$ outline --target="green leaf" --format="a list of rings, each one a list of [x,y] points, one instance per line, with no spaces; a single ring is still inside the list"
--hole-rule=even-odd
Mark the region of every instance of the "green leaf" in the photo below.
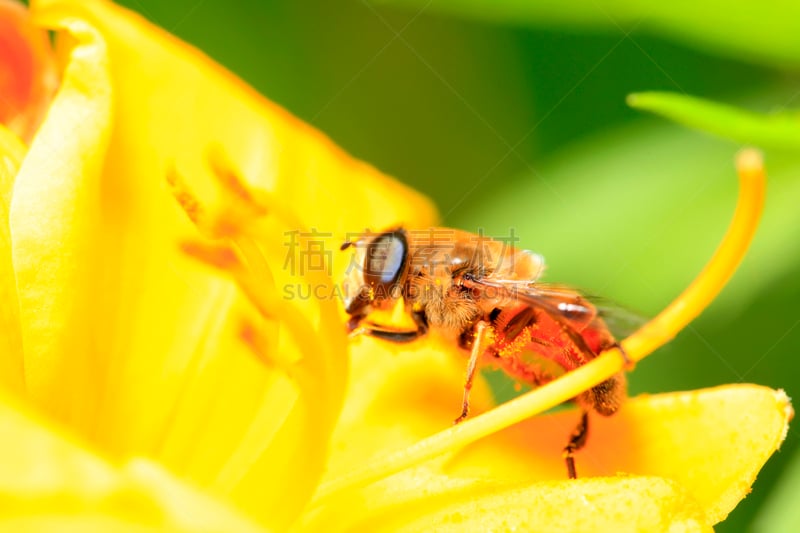
[[[583,28],[596,28],[619,33],[621,37],[633,30],[661,35],[690,45],[737,59],[788,67],[800,65],[800,41],[797,37],[800,17],[800,3],[792,0],[770,0],[763,2],[727,2],[723,0],[655,2],[644,0],[614,0],[603,2],[588,0],[561,2],[554,0],[388,0],[388,2],[479,19],[518,25],[522,24],[540,27],[565,26]]]
[[[796,111],[776,113],[769,115],[757,114],[730,106],[695,97],[666,92],[645,92],[630,94],[627,99],[628,104],[637,109],[649,111],[689,127],[704,131],[745,144],[755,145],[763,148],[800,149],[800,116]]]

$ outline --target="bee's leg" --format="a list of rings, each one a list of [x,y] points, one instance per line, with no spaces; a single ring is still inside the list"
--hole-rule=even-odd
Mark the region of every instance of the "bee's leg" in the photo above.
[[[350,332],[350,336],[355,336],[360,334],[364,334],[384,340],[399,343],[411,342],[426,334],[428,330],[428,325],[426,317],[423,313],[414,313],[412,316],[417,327],[415,330],[399,330],[369,322],[363,322],[363,317],[352,317],[348,324],[348,329]]]
[[[353,332],[353,335],[358,334],[364,334],[384,340],[397,343],[403,343],[412,342],[424,334],[418,330],[408,331],[397,331],[381,328],[371,324],[362,326],[357,330]]]
[[[588,412],[584,410],[582,414],[581,420],[573,432],[568,443],[563,450],[563,456],[565,460],[569,479],[577,479],[574,457],[574,453],[582,448],[586,444],[588,433]]]
[[[478,359],[486,350],[493,334],[493,329],[488,322],[480,321],[474,327],[473,342],[467,369],[462,401],[462,411],[459,417],[455,419],[454,423],[458,423],[464,420],[468,416],[469,410],[469,395],[472,387]]]
[[[359,330],[361,324],[365,317],[364,315],[352,315],[346,324],[347,332],[350,336],[354,336],[361,333]]]

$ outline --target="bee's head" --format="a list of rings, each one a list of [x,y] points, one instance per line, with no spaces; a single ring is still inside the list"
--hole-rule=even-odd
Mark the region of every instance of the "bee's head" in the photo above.
[[[346,312],[351,315],[361,314],[367,307],[385,308],[402,296],[403,287],[408,268],[408,240],[405,230],[399,228],[375,235],[371,235],[353,242],[347,242],[342,246],[342,250],[352,248],[355,252],[348,269],[344,285],[344,301]]]

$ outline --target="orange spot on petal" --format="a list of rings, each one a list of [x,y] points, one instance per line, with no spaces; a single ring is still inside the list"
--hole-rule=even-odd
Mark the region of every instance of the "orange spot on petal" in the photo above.
[[[46,32],[39,29],[32,24],[27,9],[15,0],[0,0],[0,122],[8,127],[26,141],[30,140],[45,114],[57,84],[57,79],[53,54]]]

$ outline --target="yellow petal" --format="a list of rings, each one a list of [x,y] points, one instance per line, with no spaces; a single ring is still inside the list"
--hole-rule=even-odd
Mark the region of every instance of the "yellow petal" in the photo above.
[[[288,449],[285,454],[272,453],[273,436],[294,410],[295,391],[284,375],[266,370],[239,340],[241,319],[248,314],[233,284],[181,254],[176,234],[193,235],[194,231],[159,180],[160,169],[151,169],[149,185],[137,188],[137,175],[117,175],[107,159],[106,146],[111,128],[111,92],[105,44],[96,31],[80,20],[49,21],[74,43],[68,54],[63,84],[19,174],[12,209],[12,231],[30,398],[55,417],[81,432],[97,446],[118,457],[145,454],[163,461],[178,473],[222,493],[232,490],[256,461],[296,464],[304,458],[287,461],[287,454],[297,455],[299,448]],[[280,523],[290,520],[305,499],[294,492],[309,494],[317,480],[312,470],[287,489],[276,483],[260,494],[261,511]],[[297,437],[295,422],[291,434],[312,447],[320,471],[325,439]],[[130,187],[132,193],[126,200],[108,197],[113,187]],[[126,157],[121,140],[112,144],[111,160],[118,161]]]
[[[702,511],[690,514],[702,524],[719,523],[747,493],[761,467],[784,439],[792,411],[784,393],[752,385],[735,385],[715,389],[632,398],[614,417],[591,417],[588,445],[576,455],[580,480],[605,476],[613,487],[614,476],[656,476],[683,500],[692,500]],[[580,417],[570,410],[531,419],[477,442],[463,450],[365,487],[321,496],[306,516],[303,524],[309,529],[328,523],[356,524],[343,510],[362,505],[361,515],[406,520],[411,514],[428,512],[412,507],[412,502],[425,508],[420,493],[432,501],[464,510],[467,501],[487,497],[485,508],[492,508],[494,495],[533,483],[526,498],[532,501],[540,488],[548,489],[554,480],[568,484],[562,450]],[[328,482],[370,462],[375,458],[417,442],[421,435],[449,426],[460,401],[461,383],[453,378],[459,374],[451,363],[463,363],[444,347],[431,342],[430,351],[407,349],[384,355],[373,348],[359,365],[357,343],[354,370],[361,379],[353,385],[335,436]],[[419,477],[432,469],[444,473],[431,482],[420,482]],[[373,399],[359,399],[368,389],[379,391]]]
[[[440,461],[404,471],[358,492],[344,493],[313,510],[305,518],[302,530],[351,531],[513,531],[561,532],[582,531],[711,531],[703,510],[679,484],[663,478],[650,477],[589,478],[580,480],[525,484],[443,475],[438,468]]]
[[[0,396],[0,433],[14,437],[0,440],[0,498],[4,502],[0,509],[0,531],[63,531],[71,527],[76,531],[133,531],[152,530],[198,532],[233,531],[254,532],[263,531],[223,502],[217,501],[182,483],[153,463],[143,460],[134,460],[120,466],[113,465],[51,431],[30,415],[23,414]]]
[[[344,407],[333,437],[331,456],[325,479],[332,480],[390,451],[401,450],[441,430],[452,426],[454,420],[460,413],[466,363],[466,358],[446,340],[431,334],[427,339],[411,344],[395,344],[364,337],[353,339],[351,346],[351,371]],[[474,414],[488,410],[492,405],[491,396],[484,380],[477,376],[471,395],[471,407]]]
[[[9,215],[12,191],[15,177],[24,155],[24,147],[15,135],[0,125],[0,333],[0,385],[10,391],[21,393],[24,387],[22,342],[19,319],[19,306],[17,297],[16,278],[12,262],[11,235],[9,225]]]
[[[541,483],[522,488],[489,489],[478,486],[468,491],[454,491],[450,494],[431,494],[421,491],[428,501],[418,501],[392,508],[380,515],[379,520],[358,524],[359,528],[372,531],[528,531],[561,533],[592,531],[636,532],[641,531],[670,533],[712,531],[711,527],[704,521],[703,511],[678,484],[659,478],[635,477],[620,479],[594,478],[568,483]]]
[[[753,385],[731,385],[712,389],[633,398],[614,416],[606,418],[595,416],[590,418],[590,431],[586,447],[575,456],[580,477],[611,476],[622,474],[656,476],[672,480],[682,487],[705,511],[708,523],[720,522],[748,494],[759,470],[784,439],[793,412],[784,392]],[[565,465],[560,453],[579,418],[573,410],[534,418],[469,446],[456,456],[445,470],[451,475],[492,479],[518,483],[565,478]]]
[[[317,500],[304,518],[303,526],[311,531],[323,524],[338,524],[342,529],[431,530],[514,529],[542,531],[593,531],[614,530],[681,531],[710,530],[709,525],[722,521],[741,499],[747,495],[758,471],[784,439],[793,412],[784,393],[752,385],[734,385],[713,389],[633,398],[612,418],[592,417],[587,446],[576,455],[580,480],[568,481],[561,452],[579,417],[571,410],[532,419],[443,457],[386,478],[367,487],[337,492]],[[411,398],[430,396],[428,402],[412,402],[417,409],[438,415],[441,399],[427,389],[408,391]],[[384,427],[391,427],[398,411],[383,402],[382,414]],[[355,517],[346,510],[357,507],[361,510]],[[348,456],[341,452],[333,454],[333,460]]]
[[[105,150],[110,130],[110,89],[103,44],[96,33],[84,23],[71,21],[70,30],[76,42],[73,60],[67,68],[63,82],[49,112],[49,118],[42,125],[26,156],[16,180],[10,215],[14,267],[16,271],[23,342],[25,349],[25,376],[28,393],[35,402],[47,407],[58,417],[65,419],[74,418],[75,413],[92,413],[84,395],[70,394],[71,389],[87,389],[97,382],[98,370],[104,364],[90,343],[90,332],[95,328],[93,306],[99,286],[92,281],[99,273],[95,268],[99,259],[93,229],[100,221],[97,195]]]

